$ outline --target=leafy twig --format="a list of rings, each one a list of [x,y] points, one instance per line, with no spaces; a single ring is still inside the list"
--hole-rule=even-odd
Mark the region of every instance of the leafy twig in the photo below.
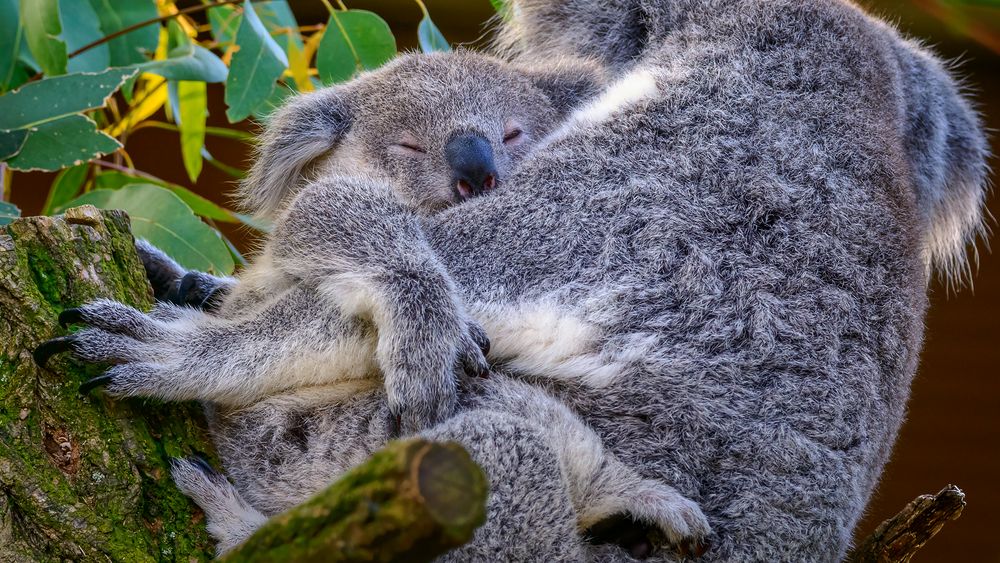
[[[177,11],[176,13],[151,19],[128,26],[109,35],[83,46],[69,54],[68,57],[72,58],[100,45],[108,42],[116,38],[146,26],[171,20],[183,15],[200,12],[209,9],[222,6],[242,3],[245,0],[221,0],[212,4],[197,5]]]

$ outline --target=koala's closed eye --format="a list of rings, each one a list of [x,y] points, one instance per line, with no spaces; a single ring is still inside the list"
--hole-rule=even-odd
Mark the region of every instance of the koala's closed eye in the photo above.
[[[524,131],[519,125],[513,124],[509,124],[505,130],[503,141],[504,145],[517,145],[523,143],[525,139]]]
[[[398,141],[390,145],[390,149],[398,153],[408,156],[421,156],[426,155],[427,151],[416,138],[413,134],[404,134]]]

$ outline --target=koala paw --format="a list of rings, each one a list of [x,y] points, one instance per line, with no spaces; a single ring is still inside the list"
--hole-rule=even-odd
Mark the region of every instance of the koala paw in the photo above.
[[[181,278],[174,289],[166,295],[165,300],[180,306],[188,306],[208,312],[216,312],[229,289],[229,284],[225,283],[223,279],[196,271],[190,271]]]
[[[587,529],[591,543],[601,544],[608,543],[619,545],[637,559],[644,559],[652,555],[654,545],[665,542],[672,546],[682,558],[701,557],[709,547],[708,539],[711,533],[711,528],[706,517],[697,504],[667,485],[646,480],[617,502],[622,511],[602,520]]]
[[[485,378],[489,376],[490,367],[486,358],[490,348],[490,342],[484,329],[472,320],[467,324],[467,331],[460,342],[458,359],[465,374],[471,377]]]
[[[166,339],[168,331],[160,320],[128,306],[109,300],[99,300],[83,307],[63,311],[58,318],[61,325],[79,324],[88,325],[86,329],[69,335],[52,339],[39,346],[33,353],[35,363],[44,368],[51,357],[57,354],[68,352],[81,361],[92,363],[114,364],[104,374],[82,384],[80,388],[82,394],[98,387],[105,387],[110,394],[118,396],[152,395],[150,386],[163,381],[164,364],[157,360],[163,360],[165,349],[161,341]]]

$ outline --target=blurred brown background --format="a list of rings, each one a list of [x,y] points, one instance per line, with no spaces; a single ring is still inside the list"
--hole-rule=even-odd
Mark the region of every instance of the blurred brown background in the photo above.
[[[922,364],[913,388],[909,419],[904,426],[892,460],[857,535],[866,535],[882,520],[894,514],[918,494],[935,492],[952,482],[968,493],[968,506],[962,519],[947,526],[918,556],[917,561],[1000,561],[1000,394],[1000,257],[994,256],[981,244],[981,259],[973,287],[949,294],[942,286],[934,286]],[[943,56],[962,60],[960,71],[980,104],[990,129],[1000,130],[1000,9],[983,8],[952,11],[947,0],[860,0],[871,11],[897,23],[902,30],[925,39]],[[187,182],[175,133],[146,128],[129,139],[127,148],[140,169],[185,186]],[[492,9],[488,0],[425,0],[438,26],[452,42],[481,42]],[[420,11],[412,0],[346,0],[348,6],[376,11],[394,27],[401,48],[415,48]],[[13,199],[28,215],[39,212],[53,174],[20,175],[14,176]],[[196,186],[198,192],[218,202],[226,203],[232,180],[208,166]],[[218,159],[231,164],[245,163],[246,149],[239,142],[209,137],[208,148]],[[291,4],[301,25],[326,21],[326,10],[320,0],[291,0]],[[221,88],[212,92],[210,125],[226,125]],[[223,227],[243,249],[248,247],[247,232]],[[1000,216],[1000,197],[993,192],[988,203],[994,216]],[[994,153],[1000,153],[998,137],[994,135]],[[1000,238],[993,236],[993,246],[1000,246]],[[993,159],[993,169],[1000,168],[1000,161]]]

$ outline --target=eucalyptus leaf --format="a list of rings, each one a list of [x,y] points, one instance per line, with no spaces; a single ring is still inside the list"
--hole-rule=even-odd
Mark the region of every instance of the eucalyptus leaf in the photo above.
[[[256,12],[267,29],[271,31],[279,44],[287,54],[291,44],[300,50],[305,47],[298,29],[298,23],[289,5],[287,0],[272,0],[254,3]]]
[[[50,121],[30,129],[19,153],[6,162],[12,169],[24,171],[42,170],[53,171],[92,160],[97,157],[117,150],[121,145],[113,138],[98,130],[96,124],[85,115],[72,115],[54,121]]]
[[[0,131],[10,131],[37,126],[93,109],[103,107],[106,101],[121,85],[124,81],[136,73],[136,69],[109,69],[100,73],[80,73],[57,77],[29,83],[18,90],[0,97]]]
[[[241,14],[233,5],[224,5],[223,6],[215,7],[208,10],[208,16],[214,39],[221,45],[227,45],[233,42],[242,20]]]
[[[190,208],[177,195],[162,187],[150,184],[134,184],[115,190],[97,190],[87,193],[71,202],[70,207],[88,204],[104,209],[122,209],[130,215],[133,234],[138,238],[145,239],[168,254],[185,268],[224,275],[232,273],[234,266],[233,258],[219,233],[197,218]]]
[[[283,105],[287,99],[295,94],[294,90],[283,84],[278,84],[266,101],[255,109],[253,113],[254,118],[264,123],[268,121],[272,113]]]
[[[95,177],[94,188],[99,189],[116,190],[126,186],[140,184],[153,184],[169,189],[190,207],[194,213],[200,216],[217,221],[231,223],[244,222],[238,215],[201,196],[186,188],[160,180],[133,176],[117,171],[106,171]]]
[[[226,85],[225,100],[228,107],[227,116],[230,122],[238,122],[249,116],[273,94],[277,81],[288,66],[288,61],[285,54],[269,33],[257,16],[251,3],[247,0],[243,5],[244,13],[237,35],[237,44],[241,47],[233,56]]]
[[[185,168],[192,182],[196,182],[202,170],[203,162],[201,151],[205,143],[207,115],[207,88],[205,82],[182,81],[177,84],[178,105],[177,122],[180,129],[180,139],[182,156]]]
[[[51,215],[77,196],[81,190],[87,178],[89,166],[84,164],[65,169],[59,173],[51,186],[45,203],[40,215]]]
[[[98,17],[105,37],[135,24],[156,19],[158,15],[155,0],[88,0]],[[159,38],[159,23],[154,22],[111,40],[108,44],[112,66],[125,66],[145,62],[148,54],[155,52]],[[87,0],[68,0],[76,2],[83,2]]]
[[[316,65],[321,79],[325,84],[348,81],[361,71],[375,69],[394,57],[397,51],[395,38],[386,22],[380,17],[372,12],[361,10],[333,11],[317,51]]]
[[[449,52],[452,50],[448,42],[439,29],[434,23],[429,16],[425,16],[418,26],[418,40],[423,52],[427,53],[434,52]]]
[[[14,205],[8,202],[0,201],[0,226],[4,226],[10,223],[14,220],[20,217],[20,210]]]
[[[0,0],[0,94],[12,88],[16,78],[17,68],[19,64],[18,59],[23,39],[23,29],[19,16],[18,0]]]
[[[28,134],[27,129],[7,132],[0,131],[0,161],[4,161],[18,154],[23,146]]]
[[[42,70],[46,75],[51,76],[61,75],[67,72],[68,57],[66,44],[60,37],[62,33],[62,25],[60,19],[58,0],[20,0],[20,16],[29,49]]]
[[[189,81],[199,81],[213,83],[224,82],[228,75],[228,70],[224,62],[212,52],[200,46],[191,44],[174,49],[170,52],[167,59],[150,61],[136,66],[140,69],[172,80]]]
[[[59,0],[59,9],[61,20],[64,24],[61,37],[65,41],[67,50],[71,53],[95,41],[104,37],[99,18],[89,2],[78,0]],[[68,72],[96,72],[106,70],[110,65],[110,47],[105,43],[92,48],[69,59],[67,68]]]

